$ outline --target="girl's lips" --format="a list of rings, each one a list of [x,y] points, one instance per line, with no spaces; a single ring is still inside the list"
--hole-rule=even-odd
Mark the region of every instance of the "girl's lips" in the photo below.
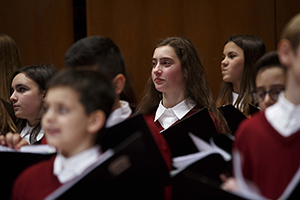
[[[156,83],[160,83],[164,80],[160,78],[159,78],[155,78],[154,81]]]
[[[21,106],[15,105],[13,105],[14,110],[19,110],[17,109]]]

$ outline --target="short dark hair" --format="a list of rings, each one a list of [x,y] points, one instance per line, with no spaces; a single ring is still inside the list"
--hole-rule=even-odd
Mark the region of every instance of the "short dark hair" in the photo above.
[[[118,74],[123,74],[126,79],[125,87],[120,95],[120,99],[128,101],[131,106],[134,107],[136,106],[137,100],[133,82],[132,82],[130,73],[126,67],[124,61],[124,59],[120,50],[116,44],[109,38],[104,36],[88,36],[90,37],[83,38],[79,40],[70,47],[67,51],[65,55],[65,63],[66,67],[79,69],[88,69],[95,70],[99,71],[108,76],[111,80],[115,78]]]
[[[109,38],[102,36],[92,36],[84,38],[79,40],[70,47],[67,51],[65,55],[65,63],[67,67],[75,68],[82,67],[96,67],[100,71],[112,79],[118,74],[125,74],[125,66],[123,57],[117,45]]]
[[[256,86],[256,82],[255,80],[257,75],[259,71],[267,69],[267,68],[276,67],[283,69],[284,73],[286,73],[286,67],[282,65],[278,57],[278,52],[276,51],[272,51],[267,53],[259,59],[257,61],[255,64],[255,70],[254,83]]]
[[[97,71],[83,70],[79,70],[67,69],[61,71],[55,76],[49,82],[47,86],[50,89],[56,87],[64,86],[69,87],[75,91],[78,92],[80,101],[84,107],[87,114],[89,114],[97,110],[102,110],[105,114],[107,119],[111,111],[114,102],[115,94],[114,88],[111,81],[106,76],[101,73]]]

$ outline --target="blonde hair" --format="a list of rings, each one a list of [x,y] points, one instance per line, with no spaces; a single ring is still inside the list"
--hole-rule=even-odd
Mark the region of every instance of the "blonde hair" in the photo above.
[[[287,24],[283,30],[281,35],[281,39],[285,39],[289,40],[291,44],[294,51],[296,50],[300,43],[300,13],[291,18],[290,20]]]
[[[19,53],[19,51],[13,39],[9,36],[4,34],[0,34],[0,76],[1,74],[0,83],[0,98],[4,99],[6,101],[10,101],[10,92],[11,76],[15,70],[16,70],[21,67],[21,63]],[[0,104],[0,130],[1,134],[5,134],[10,131],[14,132],[16,131],[16,127],[13,121],[9,115],[2,104],[1,102]]]

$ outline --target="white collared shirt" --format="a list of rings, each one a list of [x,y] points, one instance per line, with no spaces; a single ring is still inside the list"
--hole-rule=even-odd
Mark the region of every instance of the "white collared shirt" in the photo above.
[[[166,129],[176,122],[178,120],[182,119],[190,110],[196,106],[196,104],[192,99],[188,98],[187,98],[173,107],[168,109],[163,106],[161,100],[160,102],[156,112],[154,122],[155,122],[158,120],[161,125],[164,129]]]
[[[132,113],[132,111],[130,107],[128,102],[121,100],[119,102],[121,106],[122,107],[118,108],[112,112],[106,122],[106,128],[108,128],[113,126],[129,118]]]
[[[78,176],[86,169],[98,160],[101,154],[99,145],[95,145],[95,146],[69,158],[65,158],[61,153],[58,153],[54,161],[53,174],[57,176],[58,180],[63,184],[69,181]]]
[[[265,114],[266,118],[276,131],[282,135],[282,136],[287,137],[300,130],[300,105],[295,105],[285,98],[284,93],[285,92],[281,92],[278,99],[277,103],[267,108],[266,107]]]
[[[34,127],[29,126],[28,122],[27,122],[25,127],[22,130],[20,134],[21,138],[25,139],[29,144],[31,144],[30,141],[30,134],[35,127],[33,126]],[[41,127],[41,129],[38,135],[37,136],[36,141],[38,141],[42,139],[44,135],[44,131]]]

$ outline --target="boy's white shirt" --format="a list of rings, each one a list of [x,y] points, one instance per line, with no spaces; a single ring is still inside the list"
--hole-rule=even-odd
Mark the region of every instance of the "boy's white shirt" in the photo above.
[[[164,129],[166,129],[176,122],[178,120],[182,119],[190,110],[196,106],[196,104],[192,99],[188,98],[187,98],[171,108],[165,108],[162,104],[162,99],[160,102],[156,112],[154,122],[158,120],[161,125]]]
[[[24,139],[30,144],[31,144],[30,141],[30,135],[31,131],[35,128],[28,125],[30,124],[26,123],[26,125],[22,130],[20,134],[20,136]],[[36,141],[38,141],[42,139],[44,135],[44,131],[45,130],[41,129],[36,139]]]
[[[278,99],[277,103],[267,108],[266,107],[265,114],[266,118],[273,128],[284,137],[288,137],[299,130],[300,130],[300,125],[299,121],[300,117],[300,105],[295,105],[285,98],[284,93],[285,92],[281,92]]]
[[[130,107],[128,102],[121,100],[119,102],[121,106],[112,112],[111,113],[109,117],[106,122],[106,128],[112,127],[113,126],[129,118],[132,113],[132,111]]]
[[[63,184],[73,179],[83,173],[85,169],[86,169],[94,163],[97,162],[101,154],[100,147],[99,145],[95,145],[95,146],[88,149],[84,151],[69,158],[65,158],[59,151],[54,161],[53,172],[53,174],[57,176],[58,180]]]

